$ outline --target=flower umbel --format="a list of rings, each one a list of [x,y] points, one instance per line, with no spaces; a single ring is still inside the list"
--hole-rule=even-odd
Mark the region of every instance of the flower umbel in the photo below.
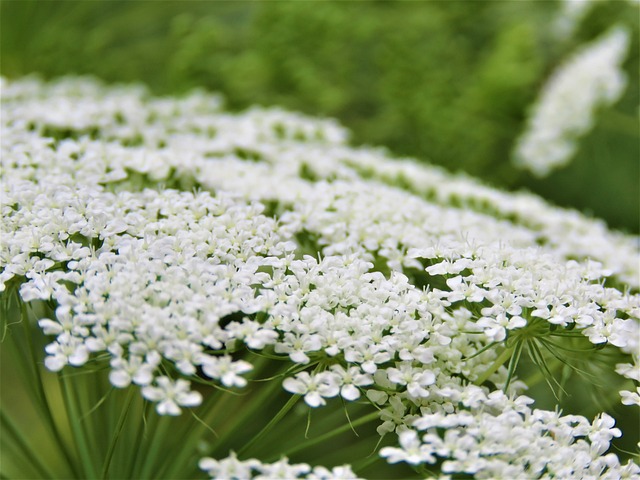
[[[1,419],[17,452],[7,477],[22,469],[43,478],[184,478],[208,473],[212,478],[357,478],[375,470],[402,477],[440,464],[442,474],[507,478],[637,476],[637,464],[621,461],[609,448],[626,427],[601,410],[593,422],[576,412],[536,409],[522,391],[539,381],[519,361],[528,357],[557,390],[568,391],[567,363],[582,375],[594,375],[590,367],[611,376],[615,402],[637,403],[640,300],[637,238],[608,230],[602,223],[549,205],[531,195],[500,192],[431,167],[393,160],[380,150],[348,147],[347,132],[334,122],[276,110],[253,109],[236,115],[223,112],[218,97],[199,92],[181,99],[154,99],[138,87],[110,88],[90,79],[74,78],[48,84],[32,79],[4,82],[2,100],[2,231],[0,285],[3,327],[32,398],[60,455],[60,465],[21,461],[34,451],[6,414]],[[359,448],[341,449],[321,467],[311,453],[319,442],[347,443],[361,441]],[[53,418],[57,405],[64,405],[65,418]]]

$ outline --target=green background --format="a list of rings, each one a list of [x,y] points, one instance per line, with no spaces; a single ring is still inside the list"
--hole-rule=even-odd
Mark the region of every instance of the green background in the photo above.
[[[612,227],[635,233],[639,232],[640,176],[638,46],[639,8],[624,0],[596,2],[571,39],[560,41],[550,33],[561,4],[551,1],[518,1],[330,2],[308,1],[237,2],[207,1],[2,1],[1,2],[1,73],[10,78],[36,72],[47,78],[70,74],[93,74],[109,82],[144,82],[155,94],[179,94],[199,86],[225,94],[229,109],[240,110],[255,104],[277,105],[314,115],[335,117],[353,131],[352,144],[386,145],[395,156],[409,156],[481,178],[487,183],[509,189],[529,189],[556,203],[605,219]],[[624,23],[634,32],[626,64],[630,85],[619,104],[599,112],[596,128],[580,143],[580,149],[571,165],[541,180],[513,168],[509,160],[515,140],[523,128],[529,107],[551,72],[579,45],[594,38],[616,23]]]

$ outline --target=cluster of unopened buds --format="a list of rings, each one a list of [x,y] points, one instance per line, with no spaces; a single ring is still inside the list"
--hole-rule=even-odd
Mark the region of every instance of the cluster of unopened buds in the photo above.
[[[34,79],[2,82],[2,231],[0,289],[26,302],[51,301],[55,314],[37,322],[50,341],[45,362],[50,371],[82,366],[98,357],[109,364],[111,385],[121,389],[135,384],[161,415],[175,415],[204,401],[191,382],[196,379],[242,390],[254,365],[236,353],[243,349],[286,362],[292,367],[276,381],[311,407],[320,407],[336,398],[367,403],[380,414],[379,435],[397,434],[397,445],[380,450],[386,460],[419,466],[440,463],[444,474],[466,473],[481,478],[614,478],[638,476],[640,469],[631,461],[623,465],[608,447],[621,432],[604,412],[592,422],[583,417],[533,409],[517,370],[518,358],[526,352],[544,369],[546,356],[561,356],[567,345],[612,351],[624,360],[610,368],[628,380],[620,398],[625,405],[640,404],[637,390],[640,306],[637,238],[610,231],[602,222],[550,206],[533,195],[504,193],[435,168],[389,158],[383,150],[349,147],[347,132],[331,120],[317,120],[279,110],[254,109],[237,115],[224,112],[218,97],[199,92],[180,99],[152,98],[140,87],[108,88],[90,79],[78,78],[47,84]],[[351,469],[238,459],[232,451],[227,458],[204,458],[199,465],[214,478],[355,478]]]

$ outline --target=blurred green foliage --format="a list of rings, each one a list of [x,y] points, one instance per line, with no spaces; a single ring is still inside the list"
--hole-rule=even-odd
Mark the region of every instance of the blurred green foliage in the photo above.
[[[277,105],[315,115],[336,117],[353,131],[353,144],[386,145],[394,154],[410,156],[477,176],[491,184],[508,188],[528,188],[561,205],[571,206],[606,219],[611,226],[637,233],[640,223],[639,64],[637,7],[621,1],[602,1],[592,8],[573,38],[563,42],[553,38],[550,27],[559,9],[559,3],[538,1],[300,2],[82,1],[55,1],[21,0],[1,3],[1,72],[10,78],[37,72],[48,78],[73,73],[92,74],[111,82],[144,82],[157,94],[180,93],[199,86],[224,93],[231,109],[242,109],[254,104]],[[515,139],[523,129],[528,109],[550,72],[579,45],[595,37],[616,22],[632,28],[633,36],[626,66],[630,87],[617,106],[601,112],[597,128],[581,143],[581,149],[570,166],[541,181],[513,168],[509,160]]]

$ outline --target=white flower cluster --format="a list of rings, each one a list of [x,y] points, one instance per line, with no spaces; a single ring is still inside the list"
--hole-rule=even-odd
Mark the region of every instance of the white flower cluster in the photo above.
[[[199,464],[200,468],[208,473],[212,479],[257,480],[271,480],[280,479],[287,480],[303,478],[309,480],[349,480],[358,478],[348,465],[336,467],[329,469],[321,466],[311,467],[306,464],[290,464],[286,457],[275,463],[268,464],[255,459],[239,460],[234,452],[230,452],[229,457],[219,460],[207,457],[201,460]]]
[[[532,111],[527,129],[518,141],[514,154],[514,163],[520,168],[528,169],[538,177],[545,177],[552,171],[567,164],[577,149],[577,141],[593,127],[596,111],[599,107],[613,105],[621,96],[626,86],[626,75],[622,69],[621,65],[625,58],[630,39],[628,31],[621,27],[616,27],[582,48],[554,73],[545,86]]]
[[[498,390],[487,395],[478,388],[475,392],[456,393],[451,397],[470,409],[448,414],[438,413],[422,415],[413,422],[412,428],[403,429],[399,434],[400,448],[384,447],[380,453],[392,463],[403,461],[412,464],[435,463],[438,457],[446,459],[442,464],[443,473],[467,472],[478,478],[502,478],[519,479],[542,478],[598,478],[607,479],[636,478],[640,470],[631,462],[622,467],[614,454],[602,455],[609,449],[611,438],[621,436],[621,431],[614,427],[614,419],[605,413],[597,417],[591,425],[584,417],[573,415],[562,416],[557,412],[530,409],[527,405],[534,401],[522,395],[513,401]]]
[[[346,132],[334,122],[315,120],[277,110],[255,110],[235,115],[222,112],[219,99],[200,92],[182,99],[152,99],[140,88],[110,89],[88,79],[63,80],[49,85],[32,79],[2,83],[2,230],[0,292],[18,292],[23,301],[45,300],[55,304],[55,316],[38,321],[45,334],[56,337],[47,347],[46,366],[52,371],[109,359],[111,384],[121,389],[135,383],[161,414],[176,415],[203,400],[189,382],[198,377],[230,387],[244,388],[252,364],[231,354],[241,346],[289,360],[295,367],[282,386],[316,408],[334,397],[372,402],[380,411],[379,434],[398,432],[402,448],[383,451],[390,461],[433,463],[435,457],[449,458],[447,469],[485,476],[568,474],[553,462],[572,457],[572,472],[638,473],[635,463],[621,467],[614,455],[605,455],[611,425],[601,417],[592,425],[583,417],[564,420],[548,412],[530,411],[516,395],[525,386],[498,363],[519,339],[541,336],[561,343],[564,338],[621,350],[629,361],[616,367],[619,374],[637,383],[640,305],[637,238],[608,231],[602,223],[553,207],[530,195],[502,193],[437,169],[389,159],[381,150],[348,148]],[[202,468],[220,478],[232,469],[246,476],[308,475],[312,478],[352,478],[350,469],[328,471],[279,462],[270,466],[233,458],[203,461]],[[519,460],[519,447],[536,444],[536,465]],[[622,391],[624,404],[639,402],[636,393]],[[518,434],[490,433],[497,427],[517,430]],[[559,424],[574,428],[567,437]],[[414,428],[428,432],[420,438]]]

